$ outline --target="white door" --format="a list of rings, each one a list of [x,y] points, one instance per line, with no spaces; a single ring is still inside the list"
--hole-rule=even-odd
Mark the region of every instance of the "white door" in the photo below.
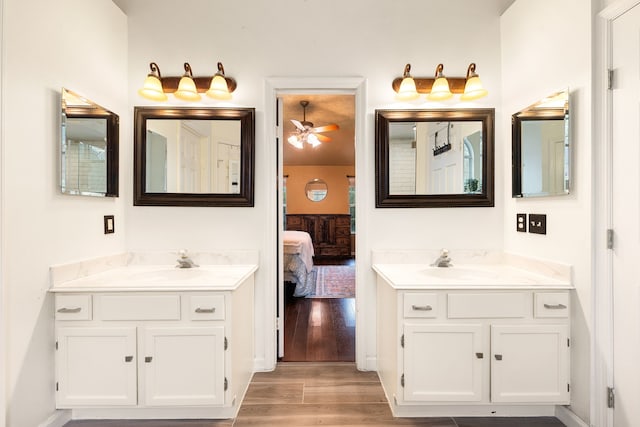
[[[478,324],[418,324],[404,323],[404,400],[409,401],[480,401],[482,397],[482,369],[485,356],[482,343],[482,326]]]
[[[136,332],[135,327],[94,328],[84,327],[65,327],[58,329],[56,336],[57,346],[56,358],[57,388],[56,400],[57,408],[66,408],[79,406],[126,405],[137,405]]]
[[[151,406],[180,405],[219,405],[224,403],[225,378],[224,373],[224,326],[214,327],[152,327],[144,329],[144,344],[141,356],[144,367],[144,404]]]
[[[612,67],[614,74],[612,97],[612,222],[615,240],[613,251],[614,351],[613,360],[615,396],[614,425],[618,427],[640,427],[640,265],[638,261],[640,256],[640,130],[640,4],[612,22]]]
[[[569,325],[492,325],[491,330],[491,402],[556,403],[568,404],[570,395],[569,384]]]

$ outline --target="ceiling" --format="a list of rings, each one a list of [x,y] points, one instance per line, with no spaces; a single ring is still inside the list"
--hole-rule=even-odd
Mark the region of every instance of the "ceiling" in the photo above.
[[[350,166],[355,164],[355,95],[319,94],[299,95],[282,95],[283,105],[283,124],[284,148],[283,153],[284,165],[297,166],[324,165]],[[298,149],[286,142],[287,138],[297,132],[295,127],[289,119],[303,120],[303,109],[299,102],[303,100],[308,100],[309,104],[306,109],[306,120],[312,122],[316,127],[334,123],[340,126],[338,130],[322,133],[329,137],[333,140],[314,148],[307,143],[303,149]]]

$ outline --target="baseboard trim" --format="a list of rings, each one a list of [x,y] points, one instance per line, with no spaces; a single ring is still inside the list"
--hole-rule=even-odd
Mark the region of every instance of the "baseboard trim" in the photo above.
[[[564,406],[556,406],[556,409],[555,413],[556,417],[568,427],[588,427],[590,426],[580,418],[572,411],[568,407]]]
[[[46,420],[38,425],[38,427],[62,427],[68,422],[72,420],[72,414],[70,410],[58,410],[53,414]]]

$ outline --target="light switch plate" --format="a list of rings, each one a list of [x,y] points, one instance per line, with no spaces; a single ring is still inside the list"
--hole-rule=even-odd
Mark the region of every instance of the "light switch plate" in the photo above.
[[[516,230],[519,232],[526,232],[527,230],[527,214],[519,213],[515,216],[517,217],[517,221]]]
[[[541,234],[546,235],[546,214],[529,214],[528,227],[530,233]]]
[[[114,222],[114,215],[105,215],[104,218],[104,234],[110,234],[115,233]]]

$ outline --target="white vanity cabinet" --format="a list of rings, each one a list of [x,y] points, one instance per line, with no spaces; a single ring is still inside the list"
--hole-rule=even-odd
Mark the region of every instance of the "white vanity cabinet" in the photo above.
[[[377,337],[378,373],[395,416],[462,415],[553,415],[553,405],[569,404],[570,390],[569,290],[538,287],[468,287],[447,288],[443,286],[419,289],[406,289],[394,286],[378,275],[377,294],[378,333]]]
[[[223,290],[119,291],[114,290],[83,292],[67,290],[55,293],[56,408],[73,410],[77,418],[229,418],[235,415],[253,374],[253,274],[235,288]]]

